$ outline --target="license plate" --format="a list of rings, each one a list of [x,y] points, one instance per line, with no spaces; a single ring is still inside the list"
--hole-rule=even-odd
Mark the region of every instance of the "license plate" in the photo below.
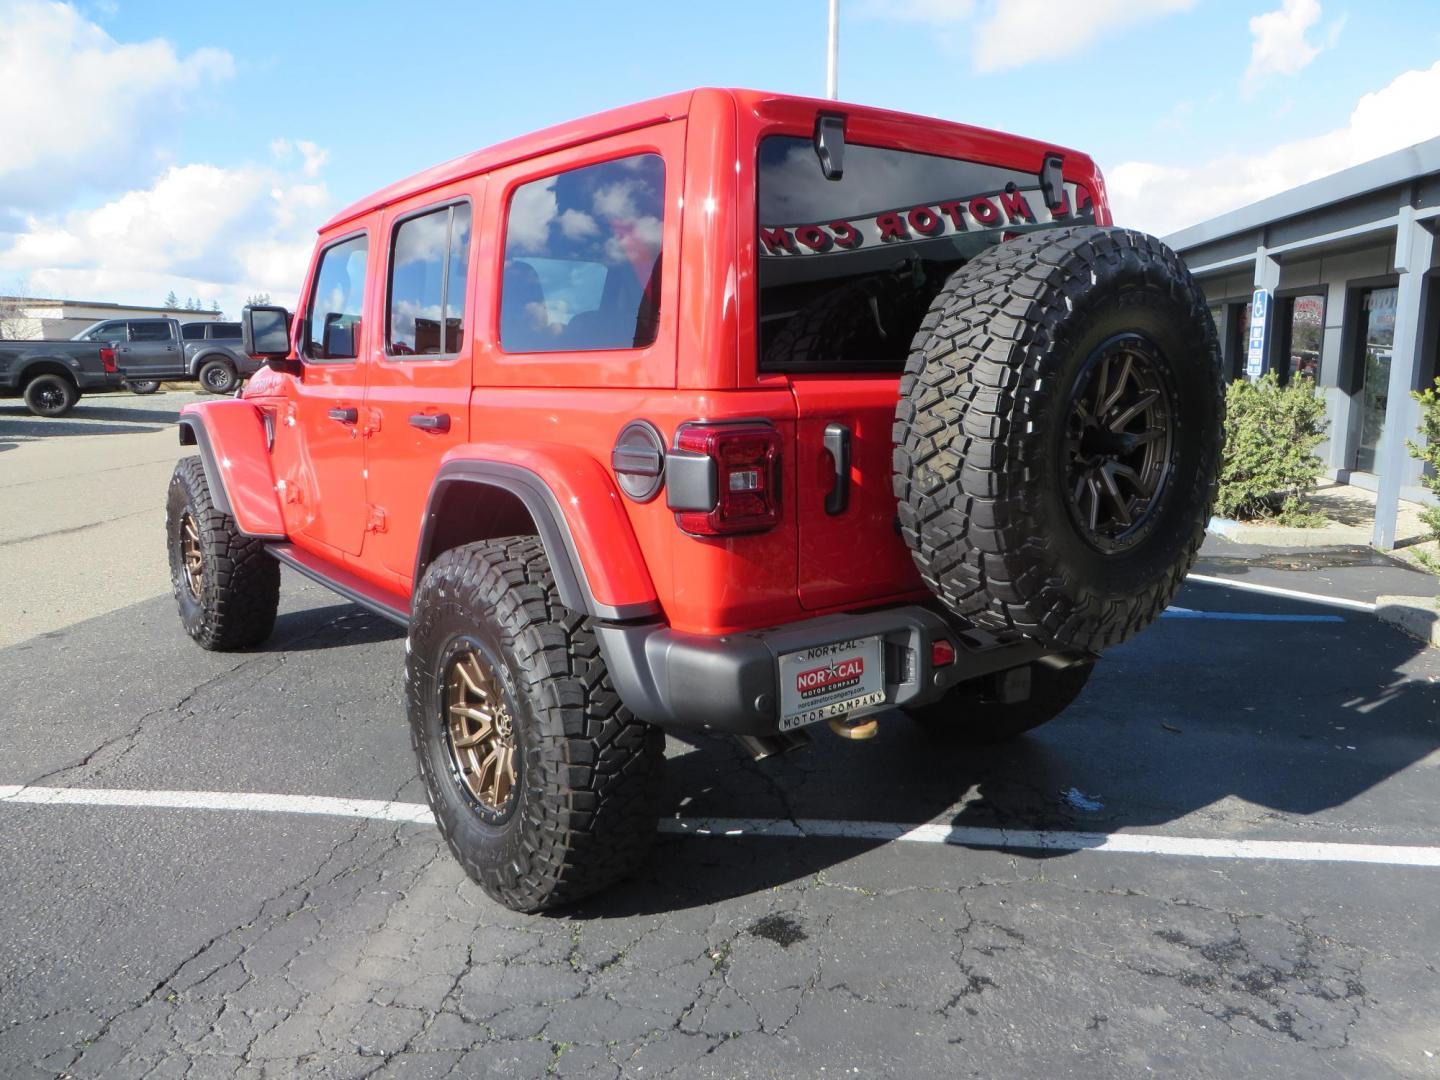
[[[781,655],[778,661],[781,704],[780,731],[791,729],[885,703],[882,638],[874,636],[824,645]]]

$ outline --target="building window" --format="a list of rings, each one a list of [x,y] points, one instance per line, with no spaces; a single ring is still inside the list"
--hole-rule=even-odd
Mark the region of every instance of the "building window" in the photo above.
[[[1371,474],[1376,470],[1377,455],[1386,416],[1398,288],[1367,289],[1362,295],[1361,310],[1364,321],[1364,331],[1361,343],[1361,432],[1355,455],[1354,469]]]
[[[1285,334],[1284,348],[1279,351],[1280,362],[1277,366],[1281,382],[1286,383],[1300,374],[1318,382],[1320,355],[1323,340],[1325,301],[1324,295],[1316,293],[1291,298],[1285,303],[1289,315],[1282,326]]]

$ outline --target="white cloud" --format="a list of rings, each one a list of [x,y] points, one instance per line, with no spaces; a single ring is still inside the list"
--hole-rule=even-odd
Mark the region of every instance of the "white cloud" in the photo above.
[[[1162,235],[1318,178],[1440,135],[1440,112],[1433,107],[1440,98],[1440,65],[1439,61],[1430,68],[1406,72],[1381,89],[1361,97],[1344,126],[1317,136],[1291,141],[1255,155],[1228,154],[1196,165],[1178,166],[1142,161],[1128,161],[1106,171],[1108,190],[1116,222]]]
[[[973,63],[979,72],[996,72],[1080,52],[1094,41],[1133,24],[1191,8],[1196,0],[1075,0],[1063,6],[1052,0],[866,0],[857,11],[862,18],[928,23],[942,33],[942,43],[953,49],[960,40],[954,33],[963,23],[975,23],[968,36]]]
[[[209,303],[214,299],[233,317],[251,292],[269,292],[277,303],[293,304],[313,247],[315,230],[326,216],[332,202],[325,185],[309,178],[250,164],[228,169],[204,163],[169,167],[150,187],[130,191],[94,209],[25,216],[23,230],[0,254],[0,277],[24,276],[33,295],[155,303],[170,290]]]
[[[70,5],[32,0],[0,0],[0,102],[4,102],[4,137],[0,141],[0,204],[56,207],[82,190],[120,191],[152,174],[163,137],[200,88],[233,75],[234,65],[229,52],[205,47],[183,57],[165,40],[121,44]]]
[[[1321,20],[1322,10],[1319,0],[1283,0],[1281,8],[1251,18],[1248,25],[1253,39],[1250,61],[1242,82],[1242,88],[1247,95],[1253,94],[1268,76],[1275,75],[1292,76],[1299,73],[1317,57],[1324,46],[1307,41],[1308,32]],[[1340,22],[1331,30],[1331,44],[1339,31]]]

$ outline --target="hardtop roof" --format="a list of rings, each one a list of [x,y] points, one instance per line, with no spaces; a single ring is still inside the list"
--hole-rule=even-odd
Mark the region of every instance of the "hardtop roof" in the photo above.
[[[858,111],[912,121],[921,120],[967,130],[980,135],[1000,136],[1039,151],[1052,150],[1091,165],[1088,155],[1054,144],[947,120],[850,103],[785,94],[730,88],[697,88],[609,110],[536,131],[454,158],[384,187],[339,212],[317,231],[323,234],[389,204],[459,180],[560,149],[660,123],[681,119],[689,113],[694,96],[702,94],[722,94],[742,106],[777,100],[801,102],[832,110]]]

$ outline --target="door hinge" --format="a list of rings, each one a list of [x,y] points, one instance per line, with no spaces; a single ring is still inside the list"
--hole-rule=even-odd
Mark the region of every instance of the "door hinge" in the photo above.
[[[366,527],[366,532],[383,533],[387,531],[387,518],[383,507],[369,506]]]

